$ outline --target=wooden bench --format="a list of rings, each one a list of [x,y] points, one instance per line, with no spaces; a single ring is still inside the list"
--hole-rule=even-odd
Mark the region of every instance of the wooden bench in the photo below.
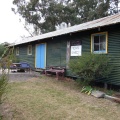
[[[56,67],[49,67],[49,68],[45,70],[45,75],[47,76],[49,74],[55,74],[58,81],[61,76],[62,80],[64,77],[65,71],[65,67],[58,67],[54,66]]]

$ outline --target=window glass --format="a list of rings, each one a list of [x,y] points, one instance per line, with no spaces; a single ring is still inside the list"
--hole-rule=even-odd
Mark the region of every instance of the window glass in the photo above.
[[[99,36],[94,36],[94,51],[98,51],[99,49]]]
[[[92,44],[91,42],[92,46],[92,52],[97,53],[106,53],[107,50],[106,45],[106,40],[107,42],[106,37],[106,33],[101,34],[103,33],[99,34],[96,34],[92,35],[92,42],[91,40]]]
[[[94,43],[99,43],[99,36],[94,36]]]
[[[101,35],[100,38],[100,49],[101,51],[105,51],[106,47],[106,44],[105,35]]]
[[[32,45],[28,45],[28,55],[32,55]]]

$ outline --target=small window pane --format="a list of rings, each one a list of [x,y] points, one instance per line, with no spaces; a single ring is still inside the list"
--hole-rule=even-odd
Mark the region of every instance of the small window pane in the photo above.
[[[99,42],[98,44],[94,44],[94,51],[99,51]]]
[[[101,41],[105,41],[106,37],[105,39],[105,35],[100,35],[100,39]]]
[[[101,35],[100,38],[100,51],[105,51],[106,47],[105,35]]]
[[[99,36],[94,36],[94,43],[99,43]]]
[[[99,51],[99,36],[94,36],[94,51]]]
[[[105,50],[106,48],[106,43],[104,42],[100,42],[100,50]]]
[[[28,47],[28,55],[32,55],[32,46],[30,44]]]

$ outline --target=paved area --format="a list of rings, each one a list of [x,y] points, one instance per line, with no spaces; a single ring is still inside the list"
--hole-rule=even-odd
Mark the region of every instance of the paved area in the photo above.
[[[38,77],[40,77],[40,73],[38,72],[30,71],[32,72],[21,72],[9,71],[9,81],[23,81],[27,80],[31,78]],[[7,75],[8,71],[8,70],[5,71]],[[0,69],[0,76],[2,72]]]

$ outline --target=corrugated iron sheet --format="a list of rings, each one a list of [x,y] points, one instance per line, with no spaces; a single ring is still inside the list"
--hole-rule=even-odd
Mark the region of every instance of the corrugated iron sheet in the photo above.
[[[70,27],[66,28],[51,32],[37,36],[33,37],[26,38],[19,42],[15,43],[15,45],[17,45],[25,43],[34,41],[38,40],[42,40],[43,39],[57,36],[65,34],[72,33],[79,31],[83,31],[99,27],[108,26],[114,24],[120,23],[120,13],[113,15],[102,18],[88,22],[77,25]]]

